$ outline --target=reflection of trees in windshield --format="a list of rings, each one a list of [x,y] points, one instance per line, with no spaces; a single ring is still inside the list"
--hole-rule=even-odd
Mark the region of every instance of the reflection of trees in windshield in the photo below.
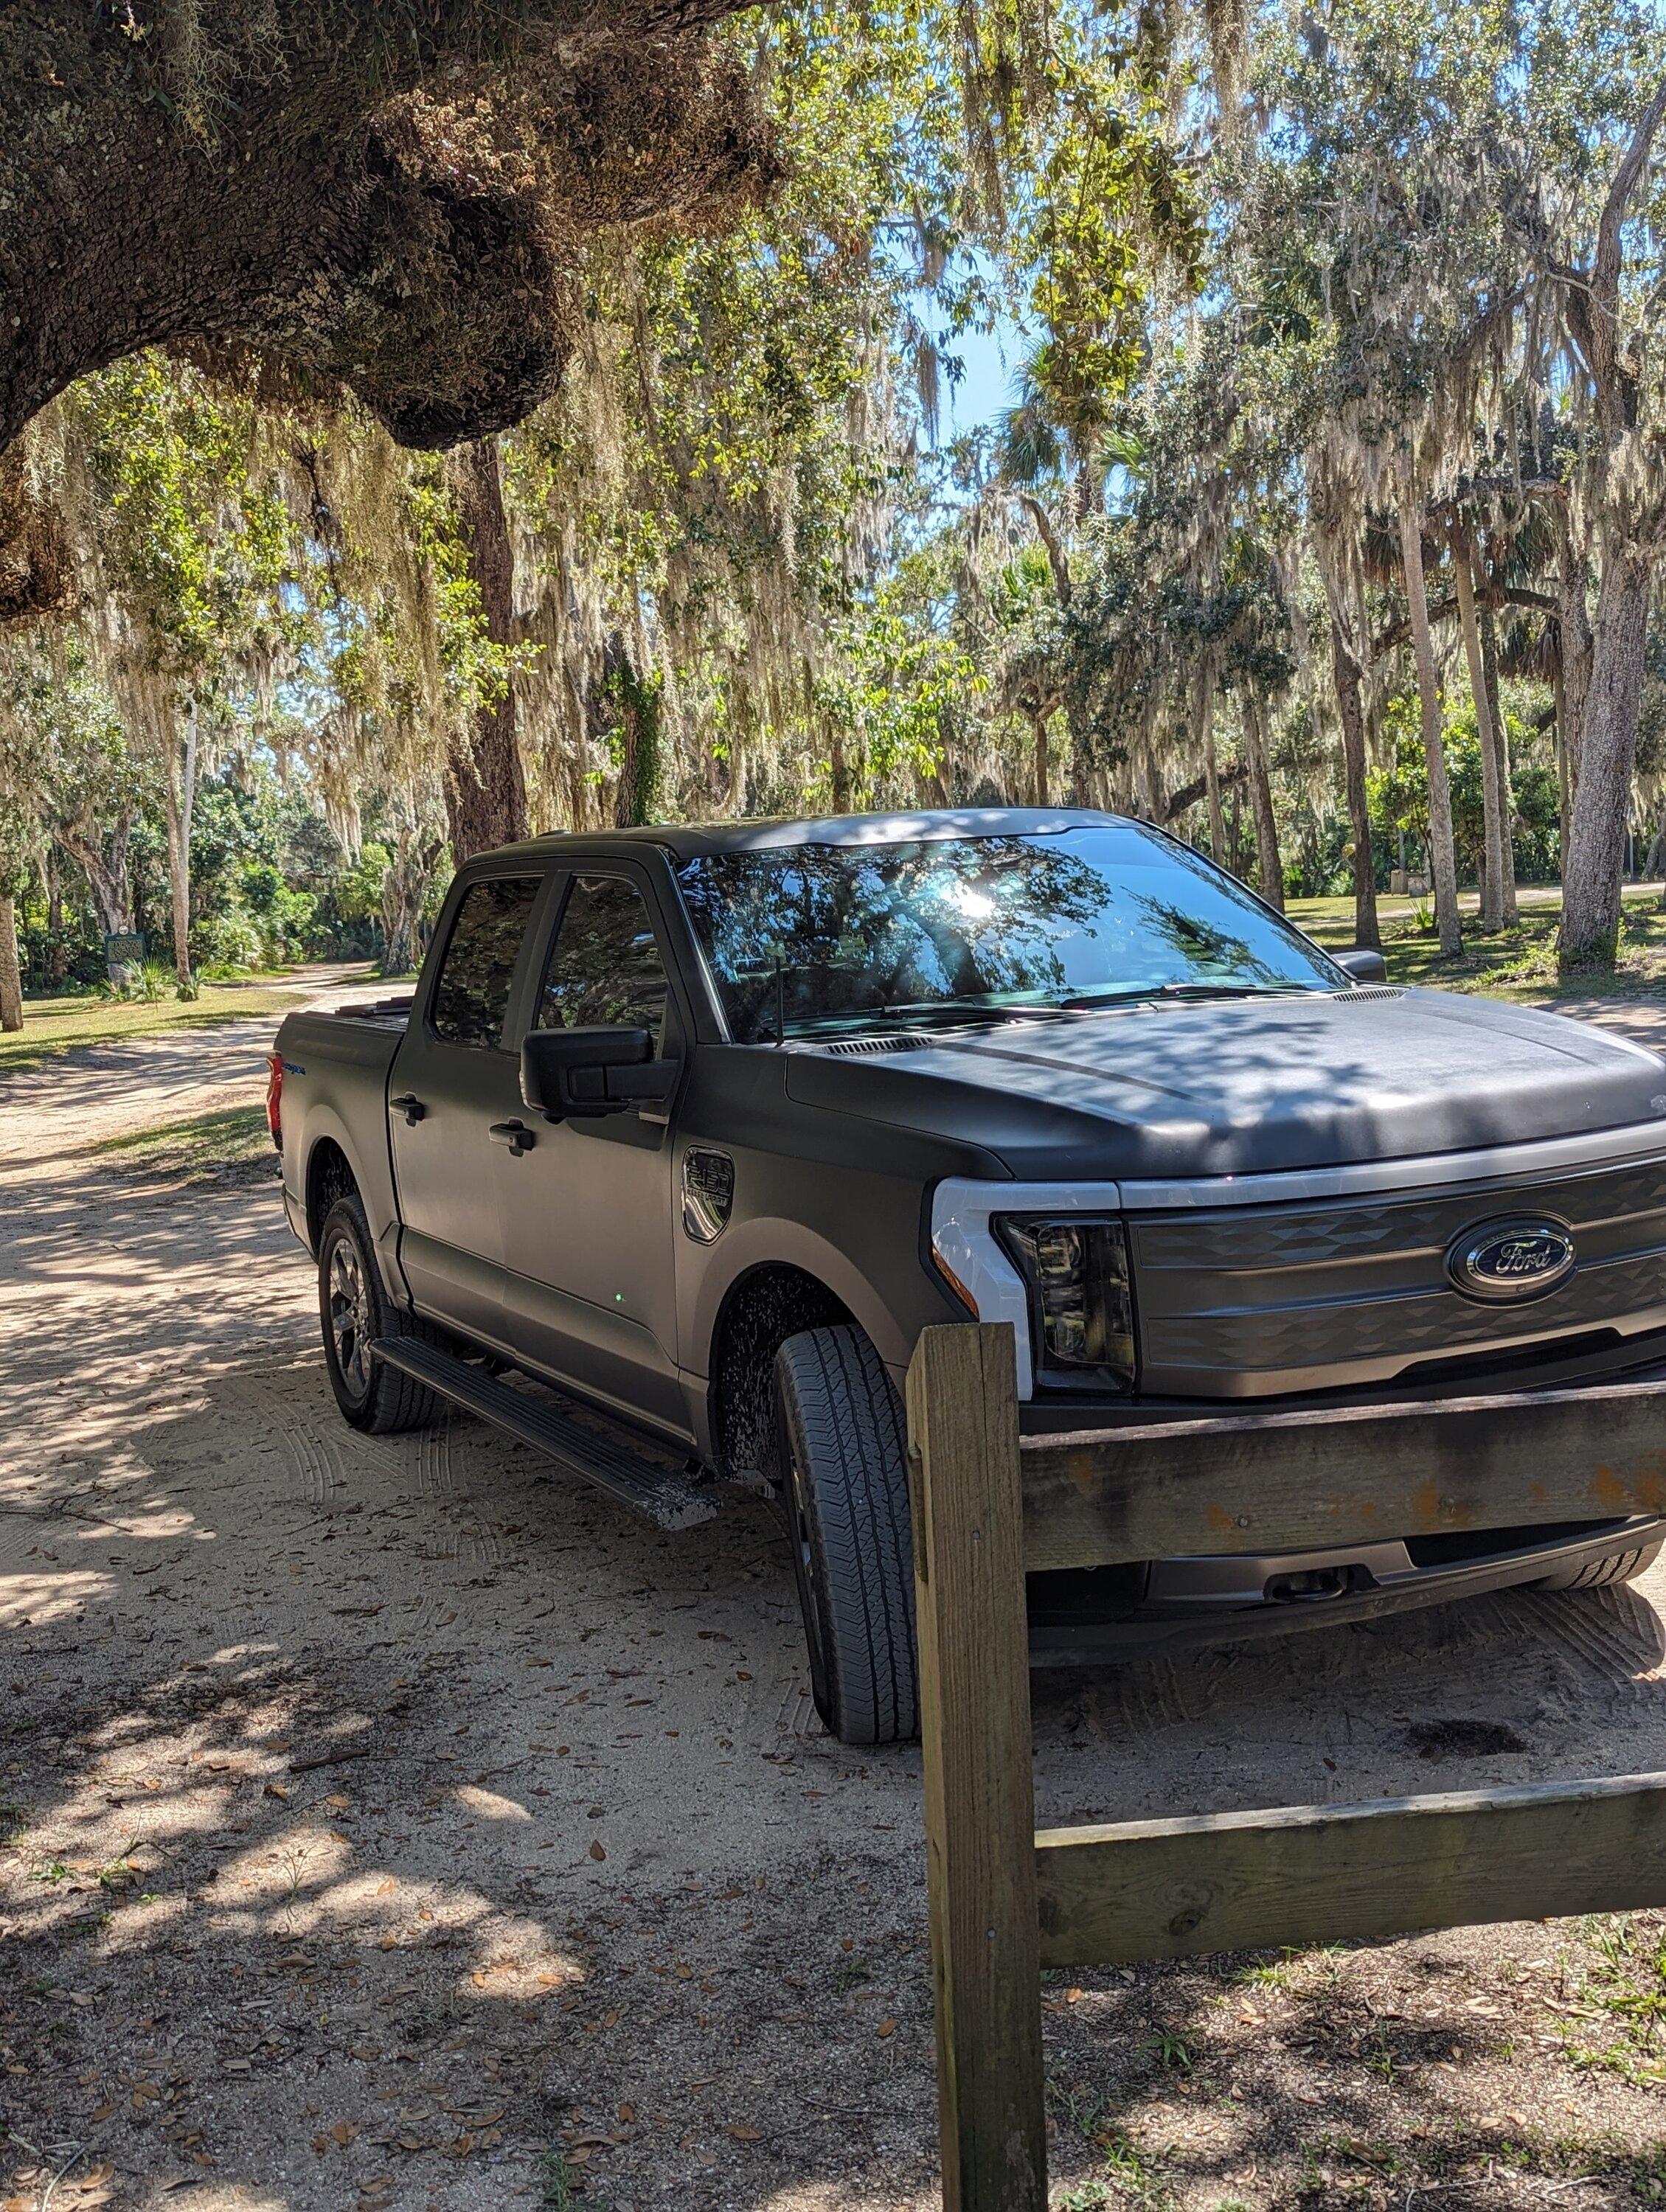
[[[1247,941],[1165,900],[1142,892],[1133,896],[1145,915],[1152,937],[1170,950],[1174,972],[1152,981],[1215,982],[1275,988],[1290,979],[1255,952]]]
[[[856,848],[810,847],[733,852],[689,860],[679,872],[684,898],[737,1039],[751,1042],[871,1022],[885,1013],[947,1019],[952,1009],[1044,1003],[1189,981],[1274,987],[1333,981],[1321,957],[1212,866],[1134,824],[1105,823],[1051,836],[999,836]]]

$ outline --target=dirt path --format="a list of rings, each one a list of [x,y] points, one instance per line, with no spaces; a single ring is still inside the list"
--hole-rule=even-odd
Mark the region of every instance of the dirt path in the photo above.
[[[339,1423],[324,1384],[308,1265],[283,1228],[270,1172],[181,1186],[88,1154],[100,1137],[258,1097],[264,1024],[101,1049],[0,1086],[0,1822],[13,1833],[0,1862],[3,2205],[462,2210],[522,2203],[653,2212],[893,2212],[935,2203],[931,2011],[915,1752],[846,1753],[813,1724],[786,1559],[763,1509],[743,1504],[691,1534],[663,1539],[477,1424],[369,1441]],[[1651,2203],[1661,2107],[1633,2014],[1603,2001],[1602,1960],[1568,1928],[1524,1927],[1274,1962],[1082,1978],[1044,1990],[1061,2203],[1239,2206]],[[1341,1798],[1553,1773],[1666,1768],[1666,1674],[1654,1576],[1642,1595],[1498,1598],[1410,1620],[1036,1683],[1038,1803],[1043,1820]],[[1614,1987],[1663,1988],[1638,1937],[1614,1952]],[[1566,2040],[1624,2057],[1570,2064]]]

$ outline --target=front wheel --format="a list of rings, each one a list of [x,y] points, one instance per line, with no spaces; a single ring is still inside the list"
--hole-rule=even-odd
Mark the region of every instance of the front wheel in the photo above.
[[[1607,1587],[1637,1581],[1654,1565],[1663,1549],[1663,1541],[1657,1540],[1606,1555],[1543,1578],[1535,1587],[1547,1591],[1565,1591]]]
[[[325,1218],[319,1244],[319,1307],[326,1368],[338,1408],[350,1425],[367,1433],[384,1434],[428,1425],[437,1418],[442,1404],[434,1392],[377,1357],[371,1348],[379,1340],[421,1329],[387,1299],[361,1200],[351,1194],[337,1201]]]
[[[859,1328],[844,1326],[803,1331],[783,1344],[774,1364],[777,1468],[807,1641],[815,1705],[830,1732],[846,1744],[873,1745],[909,1740],[919,1731],[919,1705],[911,1534],[903,1408],[897,1391],[873,1345]]]

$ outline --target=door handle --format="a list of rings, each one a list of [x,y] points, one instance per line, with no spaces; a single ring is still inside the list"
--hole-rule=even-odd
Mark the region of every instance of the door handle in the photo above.
[[[518,1120],[490,1125],[488,1133],[492,1142],[508,1146],[513,1156],[518,1157],[532,1148],[535,1142],[535,1133]]]
[[[426,1106],[414,1093],[408,1092],[389,1101],[390,1110],[402,1113],[408,1127],[414,1126],[426,1116]]]

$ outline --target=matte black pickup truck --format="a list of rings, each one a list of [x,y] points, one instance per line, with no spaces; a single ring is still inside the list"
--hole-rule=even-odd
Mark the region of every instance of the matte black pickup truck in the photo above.
[[[847,1741],[904,1738],[916,1727],[909,1504],[898,1386],[921,1328],[974,1315],[1013,1326],[1025,1425],[1060,1429],[1562,1383],[1635,1372],[1666,1358],[1666,1062],[1588,1025],[1481,999],[1386,987],[1377,955],[1329,956],[1191,849],[1146,824],[1089,811],[993,811],[555,836],[472,860],[456,877],[413,999],[284,1022],[273,1059],[271,1107],[290,1224],[318,1261],[327,1369],[344,1416],[371,1431],[417,1425],[452,1400],[510,1429],[672,1528],[708,1517],[737,1483],[777,1501],[795,1561],[817,1703]],[[1467,1533],[1295,1555],[1195,1557],[1031,1579],[1032,1652],[1039,1664],[1349,1617],[1526,1582],[1565,1588],[1633,1577],[1657,1556],[1666,1525],[1652,1518]]]

